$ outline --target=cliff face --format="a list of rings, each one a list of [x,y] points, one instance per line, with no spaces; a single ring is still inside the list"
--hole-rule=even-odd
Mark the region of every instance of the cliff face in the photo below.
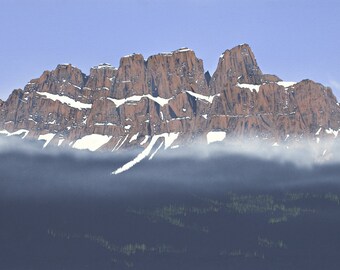
[[[77,148],[86,148],[86,139],[91,143],[97,140],[102,140],[94,148],[116,149],[139,145],[146,147],[151,137],[167,134],[176,134],[178,142],[182,143],[205,137],[208,133],[221,132],[227,137],[257,137],[279,141],[289,140],[304,137],[313,138],[323,136],[336,136],[340,126],[340,107],[330,89],[310,80],[294,83],[283,82],[275,75],[263,74],[249,46],[245,44],[224,52],[220,57],[217,68],[212,77],[204,71],[203,63],[192,50],[185,48],[172,52],[151,56],[146,60],[140,53],[122,57],[118,69],[104,63],[92,68],[88,76],[69,64],[58,65],[54,71],[45,71],[40,78],[32,80],[23,89],[14,90],[6,102],[0,101],[0,129],[6,134],[21,131],[30,138],[37,138],[56,145],[72,145]]]

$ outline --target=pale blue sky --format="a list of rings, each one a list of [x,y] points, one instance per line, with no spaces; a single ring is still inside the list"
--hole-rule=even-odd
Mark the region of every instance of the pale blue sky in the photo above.
[[[117,66],[121,56],[135,52],[142,53],[145,57],[163,51],[170,51],[185,46],[194,49],[198,57],[204,59],[205,69],[213,73],[216,67],[219,56],[223,51],[242,43],[249,43],[263,72],[276,74],[285,80],[296,81],[309,78],[332,87],[337,96],[340,97],[340,1],[334,0],[159,0],[0,0],[0,98],[5,99],[14,88],[23,88],[29,80],[40,76],[44,70],[51,70],[59,63],[72,63],[88,75],[90,67],[105,61]]]

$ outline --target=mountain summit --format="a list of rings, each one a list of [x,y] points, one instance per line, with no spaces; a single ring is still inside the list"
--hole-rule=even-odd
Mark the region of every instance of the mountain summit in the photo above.
[[[217,68],[212,76],[204,70],[203,61],[197,58],[195,52],[185,47],[172,52],[154,55],[146,59],[140,54],[134,54],[122,57],[118,69],[106,63],[91,68],[89,76],[70,64],[59,64],[55,70],[43,72],[40,78],[31,80],[23,90],[15,89],[5,102],[0,101],[0,133],[7,135],[20,135],[26,138],[42,140],[46,144],[92,150],[103,149],[111,151],[129,147],[141,147],[148,151],[159,138],[165,148],[173,147],[196,140],[205,140],[209,143],[230,138],[262,138],[277,142],[305,138],[309,138],[316,141],[325,136],[337,137],[340,127],[340,106],[331,89],[310,80],[304,80],[300,82],[285,82],[275,75],[263,74],[249,45],[243,44],[225,52],[220,56]]]

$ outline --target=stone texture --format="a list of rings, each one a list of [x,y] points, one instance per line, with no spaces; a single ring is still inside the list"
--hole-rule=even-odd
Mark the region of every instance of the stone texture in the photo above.
[[[275,75],[263,74],[260,69],[249,45],[245,44],[226,51],[221,55],[217,68],[212,77],[204,69],[202,60],[198,59],[192,49],[182,48],[170,53],[163,53],[151,56],[146,61],[140,53],[122,57],[118,69],[108,64],[102,64],[92,68],[88,76],[75,67],[69,64],[58,65],[55,70],[44,72],[40,78],[32,80],[25,86],[24,90],[16,89],[5,102],[0,100],[0,128],[11,132],[21,129],[29,130],[28,138],[37,138],[40,134],[53,133],[57,135],[51,143],[57,144],[58,139],[65,139],[65,145],[89,134],[100,134],[112,136],[111,141],[103,147],[109,150],[137,146],[148,136],[173,132],[181,134],[179,140],[183,143],[202,138],[210,131],[225,131],[228,138],[249,138],[257,137],[279,141],[303,137],[313,138],[321,126],[320,136],[326,136],[325,129],[340,130],[340,108],[335,97],[330,89],[310,80],[305,80],[289,87],[278,85],[281,79]],[[75,108],[64,102],[52,100],[37,92],[44,92],[85,104],[91,104],[91,108]],[[257,85],[258,91],[241,86],[239,84]],[[138,138],[130,142],[133,136]]]
[[[209,90],[204,74],[203,61],[197,58],[195,54],[191,49],[183,48],[171,53],[164,53],[149,57],[147,61],[148,75],[147,79],[150,93],[154,96],[160,96],[166,98],[171,98],[184,91],[189,90],[198,93],[207,95],[209,94]]]
[[[212,78],[211,88],[216,92],[220,91],[229,84],[233,85],[237,84],[237,82],[241,83],[256,84],[260,84],[262,81],[262,72],[258,66],[254,55],[250,48],[248,44],[244,44],[236,47],[230,50],[226,50],[220,57],[217,68]]]

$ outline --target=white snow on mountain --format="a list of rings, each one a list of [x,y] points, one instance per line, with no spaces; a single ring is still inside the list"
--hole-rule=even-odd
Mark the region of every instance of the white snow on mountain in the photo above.
[[[114,175],[122,173],[130,169],[137,164],[150,155],[151,152],[154,146],[158,140],[160,138],[164,138],[164,147],[165,149],[169,148],[178,137],[180,133],[163,133],[165,134],[155,135],[153,136],[148,146],[135,158],[118,169],[112,172]],[[163,143],[163,141],[161,144],[151,156],[150,159],[152,159],[156,153],[161,147]]]
[[[334,135],[334,139],[335,138],[337,137],[340,130],[340,129],[338,130],[334,130],[330,128],[329,128],[324,131],[328,134],[330,134]]]
[[[207,134],[207,143],[210,144],[215,142],[219,142],[224,140],[226,137],[226,132],[222,131],[212,131]]]
[[[112,136],[103,135],[97,134],[90,134],[92,135],[87,135],[76,141],[72,146],[72,148],[83,150],[87,149],[85,150],[95,151],[104,145],[109,142],[112,137]]]
[[[45,148],[47,146],[54,137],[57,134],[51,133],[47,133],[49,134],[40,135],[38,138],[38,140],[44,140],[45,142],[44,146],[42,147]]]
[[[243,83],[245,84],[239,84],[238,82],[237,86],[241,88],[253,90],[253,91],[256,90],[254,91],[259,92],[260,86],[262,85],[247,84]]]
[[[142,95],[138,96],[138,95],[133,96],[123,99],[116,99],[108,97],[106,98],[109,100],[115,103],[116,107],[118,107],[126,103],[131,102],[137,102],[141,100],[143,98],[147,98],[157,103],[162,107],[169,102],[172,98],[168,99],[163,98],[159,97],[153,97],[152,95],[148,94],[146,95]]]
[[[195,93],[191,91],[188,90],[185,92],[192,96],[200,100],[204,100],[210,103],[212,103],[213,100],[215,96],[219,96],[219,94],[218,94],[211,96],[207,96],[200,94]]]
[[[291,82],[283,81],[279,81],[281,82],[277,82],[277,84],[286,88],[290,87],[296,84],[296,82]]]
[[[23,129],[19,129],[21,130],[18,130],[14,132],[11,132],[13,133],[6,131],[8,130],[2,130],[1,129],[0,134],[8,136],[14,136],[18,135],[18,136],[23,134],[24,133],[23,137],[21,138],[24,139],[26,137],[29,132],[30,131]]]
[[[60,102],[69,106],[80,110],[85,109],[90,109],[92,106],[92,104],[88,104],[80,102],[66,96],[56,95],[57,94],[52,94],[45,92],[35,92],[38,94],[42,96],[45,96],[46,98],[51,100],[54,101],[58,100]]]

